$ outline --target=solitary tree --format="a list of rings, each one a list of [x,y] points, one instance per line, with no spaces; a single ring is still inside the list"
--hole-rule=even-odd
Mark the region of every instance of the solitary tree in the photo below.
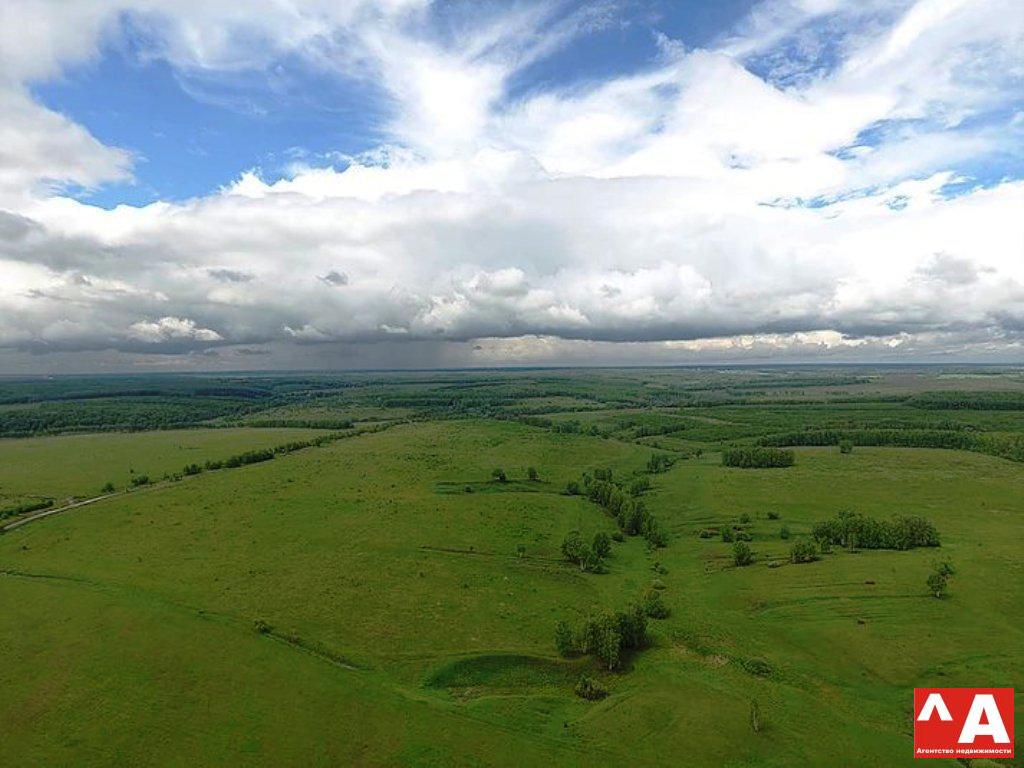
[[[508,480],[505,472],[502,468],[496,468],[492,470],[491,477],[495,480],[499,482],[504,483]]]
[[[528,479],[531,481],[537,481],[539,478],[536,468],[530,466],[527,471]]]
[[[928,577],[926,581],[928,588],[936,598],[941,599],[948,593],[948,581],[955,573],[955,569],[949,561],[943,561],[934,565],[934,570]]]

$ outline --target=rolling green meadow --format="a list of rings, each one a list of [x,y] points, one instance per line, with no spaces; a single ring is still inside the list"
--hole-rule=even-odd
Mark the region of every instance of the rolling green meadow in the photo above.
[[[546,370],[198,378],[12,380],[0,384],[0,503],[90,497],[112,482],[110,497],[13,528],[0,536],[0,765],[463,766],[889,766],[912,765],[913,687],[1024,687],[1024,375],[1018,368],[843,368]],[[646,613],[646,636],[612,667],[586,648],[562,653],[555,631],[656,596],[664,610]],[[942,545],[875,549],[863,539],[828,547],[818,526],[844,512],[879,521],[922,517],[936,530]],[[599,486],[639,503],[665,538],[629,530],[595,496]],[[793,466],[750,470],[722,465],[723,450],[793,451]],[[597,561],[573,561],[563,543],[573,530],[586,542],[607,533],[611,551]],[[203,463],[298,442],[267,460],[217,468]],[[139,414],[141,397],[149,421],[107,430],[104,413]],[[956,568],[941,599],[926,581],[944,560]],[[581,678],[591,681],[601,695],[578,696]],[[814,551],[806,563],[793,555],[799,542]],[[36,423],[25,419],[26,407],[46,412]],[[739,564],[739,543],[750,549],[750,564]],[[153,482],[132,489],[138,472]]]

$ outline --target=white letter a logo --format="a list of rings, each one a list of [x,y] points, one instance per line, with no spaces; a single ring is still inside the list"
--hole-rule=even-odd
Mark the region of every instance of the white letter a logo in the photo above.
[[[991,736],[995,743],[1009,743],[1010,740],[993,695],[989,694],[976,694],[974,698],[961,733],[958,739],[958,743],[973,743],[978,735]],[[981,723],[982,714],[985,714],[986,723]]]
[[[937,711],[940,721],[950,721],[953,719],[940,693],[931,693],[928,696],[917,718],[918,721],[929,721],[933,713]]]

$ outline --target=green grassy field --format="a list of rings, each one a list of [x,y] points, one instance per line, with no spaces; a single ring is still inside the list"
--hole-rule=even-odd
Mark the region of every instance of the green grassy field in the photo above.
[[[147,474],[154,482],[167,473],[180,472],[186,464],[217,460],[249,450],[267,448],[316,435],[318,431],[307,429],[258,429],[230,428],[36,437],[21,439],[0,439],[0,508],[39,498],[52,498],[57,501],[98,495],[102,486],[109,482],[119,489],[127,486],[134,475]]]
[[[0,536],[0,719],[4,761],[17,765],[516,765],[911,766],[912,690],[915,686],[1024,686],[1024,572],[1018,544],[1024,512],[1024,464],[967,451],[890,447],[797,447],[795,467],[765,470],[723,468],[714,441],[655,476],[643,499],[671,533],[667,547],[651,550],[639,535],[614,543],[605,573],[584,573],[559,555],[568,530],[615,532],[616,524],[596,503],[560,491],[585,471],[609,467],[618,478],[642,471],[653,451],[633,430],[665,422],[663,411],[648,407],[598,417],[617,434],[599,437],[492,418],[427,418],[243,467],[206,474],[51,517]],[[275,430],[205,430],[40,438],[0,443],[0,450],[23,449],[83,478],[118,456],[179,464],[235,451],[254,435],[274,445]],[[611,673],[589,657],[564,659],[554,649],[555,621],[628,604],[656,580],[671,615],[649,622],[650,643]],[[789,548],[818,522],[846,509],[878,518],[919,514],[932,521],[943,538],[940,549],[835,551],[810,564],[789,564]],[[733,566],[731,544],[698,532],[739,524],[745,514],[756,561],[746,568]],[[939,557],[957,567],[947,599],[932,598],[924,580]],[[34,493],[73,492],[72,477],[53,470],[34,477]],[[745,420],[769,430],[802,417],[778,404]],[[741,418],[702,407],[670,415],[709,427]],[[572,692],[581,673],[597,678],[610,695],[590,703]],[[598,387],[618,394],[619,373]],[[509,483],[490,480],[495,466],[507,471]],[[815,407],[807,413],[808,426],[826,419]],[[6,483],[21,476],[4,461]]]

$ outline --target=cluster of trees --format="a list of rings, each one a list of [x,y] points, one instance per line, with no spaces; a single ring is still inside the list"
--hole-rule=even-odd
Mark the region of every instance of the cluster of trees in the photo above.
[[[610,470],[595,470],[593,476],[584,473],[582,484],[570,484],[566,490],[580,492],[593,502],[604,508],[616,521],[623,535],[642,535],[653,547],[665,547],[668,542],[668,534],[659,520],[648,511],[642,499],[631,497],[628,491],[624,491],[612,478]]]
[[[895,516],[890,520],[880,520],[849,512],[843,512],[833,518],[815,524],[810,534],[819,545],[869,549],[885,549],[904,550],[920,547],[940,547],[939,533],[931,522],[921,516]]]
[[[770,447],[756,446],[754,447],[739,447],[723,450],[722,455],[722,466],[746,468],[765,468],[788,467],[794,465],[795,459],[793,451]]]
[[[600,573],[604,571],[603,561],[611,554],[611,538],[605,532],[599,532],[595,534],[591,543],[585,542],[579,531],[574,530],[565,536],[561,545],[561,551],[564,559],[578,565],[582,571],[596,573]]]
[[[641,605],[635,604],[622,611],[614,612],[605,612],[587,617],[584,621],[575,624],[565,620],[557,621],[555,632],[555,642],[558,652],[565,657],[592,655],[608,670],[617,669],[625,653],[643,648],[647,643],[647,618]]]
[[[676,458],[670,454],[660,453],[650,455],[646,465],[646,471],[651,474],[658,474],[666,471],[672,467],[675,462]]]
[[[0,509],[0,520],[33,512],[38,511],[52,507],[54,503],[54,499],[45,499],[32,502],[28,502],[6,508]]]

